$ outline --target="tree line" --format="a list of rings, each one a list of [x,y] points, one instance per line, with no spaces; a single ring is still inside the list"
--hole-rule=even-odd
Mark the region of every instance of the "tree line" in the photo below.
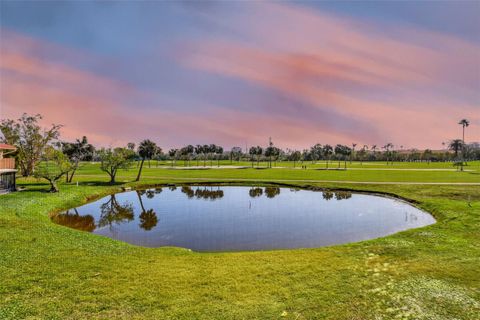
[[[95,161],[100,163],[100,169],[110,177],[110,183],[115,184],[118,171],[131,168],[136,164],[138,169],[135,181],[140,181],[145,162],[151,167],[151,160],[162,161],[170,161],[171,166],[176,166],[178,161],[183,161],[183,166],[190,166],[193,160],[197,166],[206,166],[208,161],[211,167],[215,160],[218,167],[221,160],[240,161],[250,161],[252,168],[262,162],[271,169],[277,161],[291,161],[296,168],[297,163],[324,161],[327,169],[337,163],[337,168],[347,168],[347,162],[358,161],[386,161],[390,165],[394,161],[453,161],[462,165],[466,160],[480,160],[480,143],[465,144],[465,130],[469,125],[469,121],[463,118],[459,123],[462,127],[462,139],[454,139],[445,144],[446,150],[439,151],[425,150],[403,150],[403,146],[396,147],[390,142],[382,146],[372,145],[364,145],[357,148],[358,144],[344,145],[316,144],[309,148],[302,150],[282,149],[275,146],[270,137],[266,147],[252,145],[246,153],[239,147],[234,147],[229,151],[215,144],[189,145],[176,149],[171,149],[165,153],[156,143],[147,138],[137,145],[131,142],[124,147],[106,148],[97,148],[89,143],[86,136],[71,142],[59,140],[62,125],[52,125],[46,129],[40,126],[41,115],[24,115],[16,120],[7,119],[0,122],[0,142],[16,146],[18,151],[14,155],[19,170],[24,177],[32,176],[48,180],[52,192],[58,192],[57,182],[64,177],[66,182],[71,183],[81,164],[87,161]]]

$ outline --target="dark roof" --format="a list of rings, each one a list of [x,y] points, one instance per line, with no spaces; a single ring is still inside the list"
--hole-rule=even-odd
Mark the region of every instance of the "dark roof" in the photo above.
[[[0,143],[0,150],[16,150],[16,147],[12,146],[13,145],[4,144]]]

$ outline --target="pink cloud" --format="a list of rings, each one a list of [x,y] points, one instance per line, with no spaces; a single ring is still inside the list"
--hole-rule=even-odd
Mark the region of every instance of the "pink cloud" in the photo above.
[[[363,119],[383,133],[384,139],[415,146],[440,145],[441,141],[458,136],[457,120],[466,117],[479,124],[480,76],[478,70],[480,63],[480,46],[446,35],[407,28],[394,30],[395,38],[379,31],[378,26],[345,18],[336,17],[290,5],[255,3],[238,11],[232,16],[211,17],[217,23],[226,25],[242,35],[242,41],[215,39],[188,44],[188,53],[180,55],[180,61],[188,67],[239,79],[271,89],[309,104],[313,109],[332,110],[344,117]],[[478,128],[471,128],[471,139],[480,139]],[[355,135],[341,137],[341,142],[355,140]],[[367,139],[371,143],[379,137]]]

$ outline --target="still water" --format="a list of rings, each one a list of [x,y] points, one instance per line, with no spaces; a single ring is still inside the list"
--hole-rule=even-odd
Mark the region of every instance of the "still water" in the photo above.
[[[185,187],[167,187],[138,191],[119,193],[62,213],[51,218],[56,223],[145,247],[177,246],[191,249],[195,251],[233,251],[299,248],[310,248],[358,241],[381,237],[404,230],[425,226],[436,222],[432,216],[402,201],[373,195],[359,194],[342,191],[332,192],[325,192],[273,187],[199,186]]]

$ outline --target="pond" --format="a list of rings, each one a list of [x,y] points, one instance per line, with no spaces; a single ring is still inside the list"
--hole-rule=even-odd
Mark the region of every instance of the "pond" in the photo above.
[[[405,230],[433,224],[435,220],[432,216],[402,201],[386,197],[342,191],[317,191],[272,187],[204,186],[172,186],[139,191],[132,191],[115,194],[56,215],[51,219],[56,223],[73,228],[94,233],[140,246],[151,247],[173,246],[187,248],[197,251],[235,251],[309,248],[353,242],[381,237]]]

